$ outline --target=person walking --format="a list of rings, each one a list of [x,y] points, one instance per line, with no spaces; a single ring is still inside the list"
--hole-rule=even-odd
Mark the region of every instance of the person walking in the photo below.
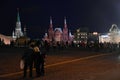
[[[34,56],[33,45],[29,45],[25,50],[24,55],[23,53],[22,59],[24,62],[24,70],[23,68],[24,72],[23,78],[26,78],[27,74],[27,69],[29,69],[29,77],[33,78],[32,77],[32,72],[33,64]]]

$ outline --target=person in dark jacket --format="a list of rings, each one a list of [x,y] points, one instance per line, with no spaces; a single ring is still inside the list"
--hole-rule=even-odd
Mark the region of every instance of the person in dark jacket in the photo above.
[[[45,51],[44,51],[41,49],[40,48],[37,44],[35,47],[34,45],[34,63],[36,70],[36,75],[37,77],[42,76],[44,76],[45,71],[44,70],[44,61],[45,55]]]
[[[44,76],[45,72],[44,67],[45,59],[44,61],[45,57],[45,54],[43,53],[41,53],[41,58],[40,71],[40,75],[43,76]]]
[[[40,54],[41,58],[40,67],[40,75],[43,76],[44,76],[45,72],[44,66],[45,62],[46,54],[47,52],[45,48],[41,47],[41,51]]]
[[[40,68],[41,60],[40,51],[39,47],[35,45],[33,49],[34,49],[34,66],[36,70],[36,76],[39,77],[40,75]]]
[[[29,77],[32,77],[32,71],[33,65],[34,55],[34,51],[32,45],[29,45],[29,46],[25,51],[22,57],[22,58],[24,62],[24,77],[23,75],[24,79],[27,75],[27,69],[29,69]]]

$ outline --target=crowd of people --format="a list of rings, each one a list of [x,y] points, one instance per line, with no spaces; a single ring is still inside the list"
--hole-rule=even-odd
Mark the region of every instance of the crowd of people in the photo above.
[[[106,42],[102,43],[96,42],[89,42],[85,43],[83,42],[79,43],[75,43],[73,42],[70,44],[66,43],[66,44],[59,43],[55,44],[57,45],[49,43],[46,42],[45,41],[43,46],[45,46],[47,50],[48,51],[52,49],[56,50],[54,49],[56,49],[60,50],[68,48],[77,48],[81,50],[89,51],[102,52],[108,52],[119,51],[120,47],[120,43],[114,43]]]

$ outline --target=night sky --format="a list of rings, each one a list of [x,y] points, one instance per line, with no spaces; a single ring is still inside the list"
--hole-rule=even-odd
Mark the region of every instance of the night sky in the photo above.
[[[39,38],[43,37],[44,32],[47,31],[47,30],[49,26],[49,19],[51,15],[53,19],[53,27],[59,27],[63,28],[63,24],[64,18],[65,16],[67,19],[68,28],[73,32],[74,32],[74,30],[80,27],[87,27],[91,32],[93,31],[102,32],[100,33],[108,32],[109,29],[113,23],[118,25],[119,29],[120,23],[120,0],[5,0],[3,1],[4,0],[0,1],[0,27],[1,25],[0,33],[3,34],[8,35],[12,35],[12,31],[15,29],[17,12],[17,8],[19,8],[21,24],[22,24],[22,29],[25,25],[27,29],[27,35],[30,37],[35,38]]]

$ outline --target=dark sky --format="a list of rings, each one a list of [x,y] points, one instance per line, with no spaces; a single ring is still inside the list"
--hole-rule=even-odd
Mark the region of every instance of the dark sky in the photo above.
[[[22,29],[26,24],[27,30],[27,32],[28,36],[36,38],[43,36],[43,33],[48,29],[49,25],[49,19],[51,15],[53,19],[53,27],[62,27],[63,29],[63,23],[65,15],[67,19],[68,28],[73,32],[74,32],[74,30],[80,27],[88,27],[89,29],[89,31],[108,32],[109,29],[113,23],[118,25],[119,28],[120,24],[120,0],[5,0],[1,0],[0,3],[0,27],[1,25],[0,33],[7,35],[11,35],[13,30],[14,30],[16,23],[17,8],[19,8],[20,13],[20,17],[22,25]]]

